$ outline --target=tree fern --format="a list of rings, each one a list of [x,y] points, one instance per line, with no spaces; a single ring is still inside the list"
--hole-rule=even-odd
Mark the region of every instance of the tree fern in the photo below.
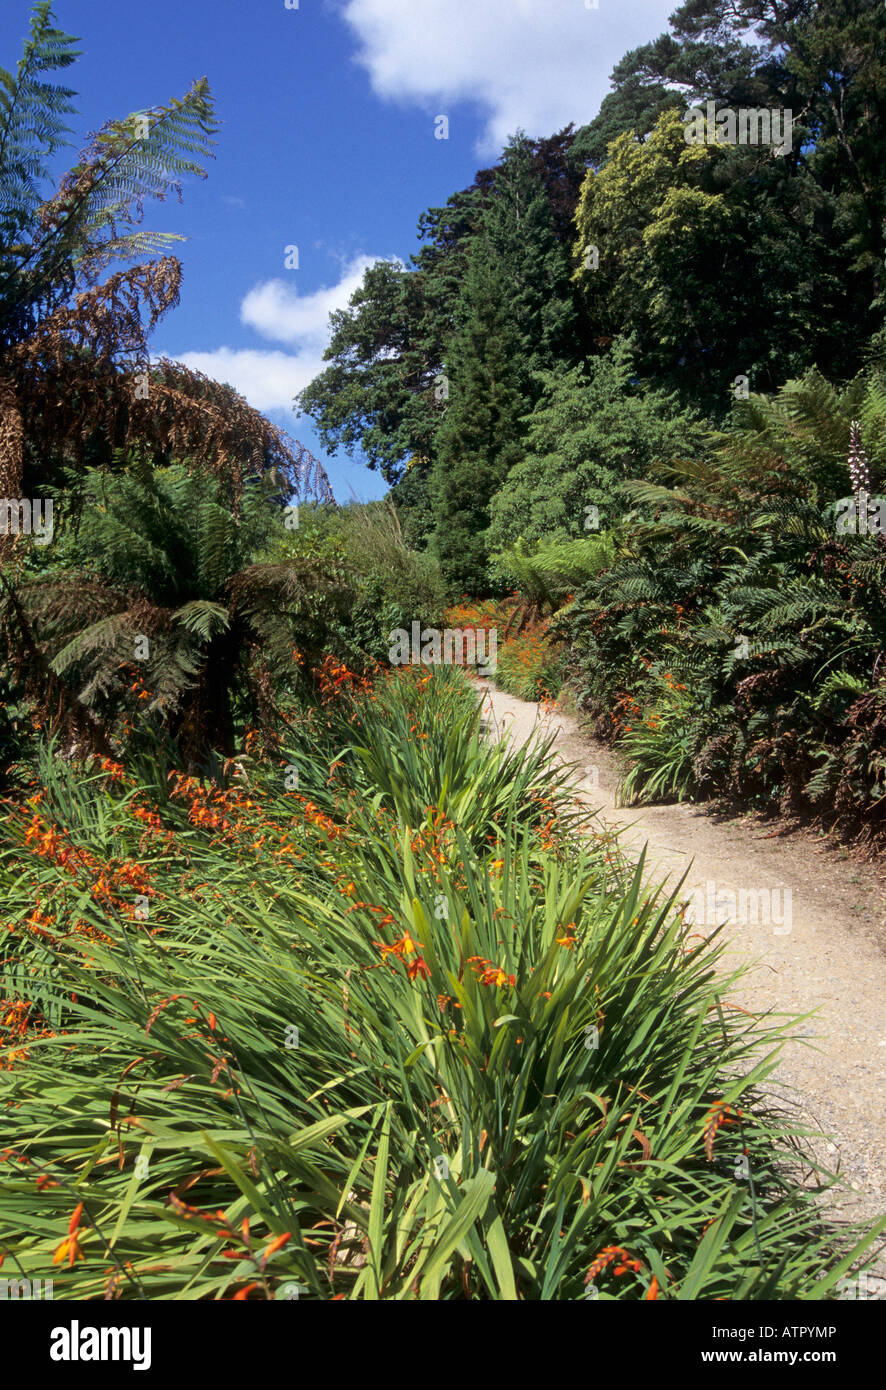
[[[182,266],[168,251],[178,237],[141,226],[145,200],[180,192],[182,178],[203,178],[217,127],[207,79],[196,80],[185,96],[105,123],[49,197],[49,159],[65,142],[73,92],[47,77],[70,66],[78,56],[72,38],[54,27],[49,0],[40,0],[33,12],[31,32],[15,74],[0,68],[0,495],[27,495],[38,459],[41,486],[54,482],[63,467],[86,468],[100,457],[109,462],[114,443],[143,446],[157,456],[192,456],[196,465],[224,479],[235,496],[246,477],[275,467],[292,494],[333,498],[325,472],[309,452],[261,416],[234,390],[167,360],[150,365],[147,335],[178,301]]]
[[[33,9],[29,37],[24,46],[22,57],[14,73],[0,66],[0,245],[8,245],[24,228],[42,200],[40,185],[49,177],[48,162],[56,152],[68,142],[65,138],[70,132],[64,118],[76,111],[70,100],[76,93],[66,86],[46,80],[46,75],[69,68],[79,56],[75,39],[53,27],[51,0],[41,0]]]
[[[864,694],[870,687],[870,682],[846,670],[840,670],[835,672],[830,672],[814,694],[812,703],[816,710],[827,709],[830,713],[838,703],[841,707],[841,714],[860,695]]]
[[[886,385],[877,366],[843,387],[834,386],[812,370],[769,397],[753,397],[739,408],[703,458],[672,458],[622,485],[633,509],[623,529],[624,550],[604,573],[581,588],[571,619],[573,663],[583,675],[581,698],[598,720],[597,731],[620,737],[635,761],[625,795],[676,794],[681,786],[734,791],[776,802],[784,812],[824,812],[831,793],[840,824],[882,839],[886,825],[878,808],[885,797],[881,688],[886,669],[886,536],[837,534],[833,504],[852,490],[849,466],[850,422],[858,419],[874,482],[886,439]],[[683,689],[693,692],[683,723],[668,715]]]
[[[216,125],[208,83],[205,78],[194,83],[185,97],[105,124],[63,180],[56,196],[45,206],[43,217],[47,230],[40,242],[40,263],[53,267],[61,254],[69,256],[75,268],[91,280],[113,260],[143,259],[164,251],[182,238],[173,234],[148,232],[139,228],[121,234],[119,226],[132,226],[140,219],[142,202],[147,198],[165,199],[169,192],[179,193],[181,177],[204,178],[207,174],[201,162],[210,156]]]
[[[491,564],[492,574],[517,589],[520,597],[514,610],[521,628],[527,620],[554,612],[567,595],[607,568],[615,557],[618,542],[611,533],[603,533],[586,538],[570,540],[552,540],[528,549],[522,539],[514,546],[493,556]]]
[[[109,737],[127,710],[166,726],[175,734],[185,758],[207,757],[212,747],[231,752],[236,708],[255,715],[278,709],[273,692],[309,685],[311,664],[319,664],[331,619],[342,619],[351,599],[340,572],[331,577],[322,560],[292,560],[282,564],[255,563],[255,556],[275,532],[284,533],[283,517],[276,498],[276,483],[265,477],[245,485],[238,516],[223,500],[220,484],[179,464],[154,470],[135,460],[132,472],[89,471],[80,488],[80,514],[56,538],[54,566],[49,573],[25,576],[14,595],[34,637],[34,660],[43,661],[79,707],[90,711]],[[7,641],[16,636],[9,624]]]

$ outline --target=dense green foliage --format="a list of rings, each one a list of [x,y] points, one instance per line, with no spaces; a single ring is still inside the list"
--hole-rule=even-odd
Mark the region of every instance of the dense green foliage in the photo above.
[[[655,459],[703,447],[704,431],[690,412],[680,409],[674,397],[636,378],[630,344],[619,338],[607,354],[564,371],[546,374],[544,391],[527,423],[524,457],[511,469],[506,484],[492,500],[489,542],[493,550],[508,547],[521,537],[528,542],[551,538],[575,537],[611,527],[627,508],[618,486],[627,478],[642,474]]]
[[[471,593],[483,586],[488,553],[489,504],[519,456],[521,418],[529,406],[510,371],[512,362],[519,357],[519,342],[507,296],[507,287],[492,257],[481,244],[472,257],[463,294],[458,304],[465,319],[452,347],[452,400],[439,433],[437,459],[428,483],[436,524],[431,542],[454,592]]]
[[[613,73],[614,89],[590,124],[541,141],[511,140],[498,165],[420,220],[422,247],[409,265],[373,266],[348,310],[335,316],[326,371],[301,394],[301,406],[316,418],[326,444],[357,450],[392,483],[411,540],[438,548],[453,592],[490,593],[489,553],[552,533],[580,534],[587,506],[612,507],[612,478],[643,476],[652,460],[697,448],[691,418],[722,425],[737,397],[775,391],[813,366],[843,385],[879,350],[882,325],[886,203],[882,153],[886,144],[886,10],[875,0],[832,0],[788,6],[765,0],[694,0],[677,8],[668,34],[624,57]],[[722,110],[791,111],[790,144],[687,144],[684,112],[695,102]],[[513,216],[518,186],[527,217]]]
[[[262,556],[273,561],[314,562],[330,581],[334,576],[347,586],[348,598],[344,615],[326,607],[323,611],[327,645],[358,665],[388,662],[391,630],[408,629],[415,620],[430,628],[441,623],[445,602],[446,589],[435,556],[412,549],[404,539],[399,514],[389,501],[341,506],[311,506],[299,508],[298,527],[274,538]]]
[[[886,383],[879,373],[838,393],[813,372],[769,399],[750,399],[742,422],[706,460],[661,465],[653,478],[625,483],[634,521],[621,532],[622,552],[611,567],[582,590],[570,615],[575,667],[585,705],[598,718],[601,731],[626,733],[625,750],[638,760],[627,786],[629,793],[730,793],[790,812],[812,813],[875,846],[886,832],[886,760],[883,742],[886,569],[886,534],[839,533],[836,501],[855,498],[845,455],[852,418],[864,420],[874,477],[885,462]]]
[[[25,573],[0,601],[0,622],[9,636],[11,660],[26,671],[41,661],[71,690],[72,698],[120,737],[120,723],[140,708],[142,718],[165,724],[187,762],[216,750],[230,755],[245,720],[272,728],[275,687],[295,687],[326,652],[331,618],[345,613],[351,596],[344,575],[333,573],[318,559],[258,561],[275,532],[285,536],[284,512],[272,480],[248,481],[234,516],[217,482],[176,465],[162,470],[133,462],[127,471],[111,474],[89,469],[78,491],[79,515],[54,541],[51,564],[35,573]]]

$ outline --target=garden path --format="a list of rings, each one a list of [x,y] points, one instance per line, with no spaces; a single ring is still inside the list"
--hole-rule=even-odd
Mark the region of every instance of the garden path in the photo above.
[[[647,846],[647,882],[676,884],[685,873],[684,894],[747,890],[780,890],[772,908],[772,926],[739,920],[741,911],[719,911],[716,921],[726,920],[724,969],[747,961],[752,967],[734,996],[735,1003],[777,1015],[815,1013],[795,1030],[810,1036],[787,1044],[769,1085],[787,1102],[797,1106],[804,1124],[826,1136],[812,1142],[820,1161],[849,1184],[834,1203],[841,1217],[873,1221],[886,1213],[886,885],[874,869],[853,862],[844,851],[794,834],[763,828],[752,816],[718,817],[702,805],[684,804],[616,809],[617,759],[610,749],[587,736],[571,716],[511,696],[480,681],[489,735],[524,743],[538,731],[555,733],[557,756],[574,766],[579,794],[607,826],[624,826],[620,842],[632,859]],[[886,1298],[886,1280],[874,1279],[866,1289]],[[783,919],[784,889],[791,890],[791,917]],[[886,1276],[886,1256],[877,1270]]]

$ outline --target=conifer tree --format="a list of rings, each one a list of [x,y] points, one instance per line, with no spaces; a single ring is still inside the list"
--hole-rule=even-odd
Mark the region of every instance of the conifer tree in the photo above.
[[[568,261],[556,237],[552,212],[527,139],[518,133],[508,145],[496,175],[495,192],[484,211],[480,234],[472,245],[467,276],[456,310],[457,328],[446,357],[451,399],[438,436],[431,490],[436,521],[435,548],[447,579],[455,589],[482,593],[486,587],[487,536],[490,501],[522,454],[523,418],[529,414],[542,388],[543,374],[575,350],[577,329]]]
[[[438,438],[437,458],[430,485],[436,521],[434,546],[446,578],[454,591],[481,593],[485,585],[486,533],[489,522],[489,501],[520,456],[521,420],[529,405],[519,385],[526,368],[521,361],[522,342],[508,298],[508,285],[502,281],[500,259],[485,239],[474,246],[460,305],[461,325],[451,347],[448,371],[451,381],[447,413]]]
[[[484,211],[483,229],[507,291],[507,296],[520,339],[520,377],[522,390],[534,403],[541,391],[535,374],[550,369],[556,361],[575,356],[577,349],[574,292],[570,283],[571,269],[566,252],[557,239],[552,210],[528,140],[519,133],[507,144],[496,176],[495,193]]]

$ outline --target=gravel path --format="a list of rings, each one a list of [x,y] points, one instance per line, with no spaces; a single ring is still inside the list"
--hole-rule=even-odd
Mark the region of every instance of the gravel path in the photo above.
[[[612,751],[583,734],[576,719],[509,696],[484,682],[478,682],[484,693],[484,713],[491,737],[507,736],[522,744],[537,731],[555,731],[557,755],[575,767],[578,792],[607,825],[627,826],[619,841],[633,858],[647,845],[647,879],[656,884],[666,879],[674,885],[685,872],[684,894],[697,906],[694,930],[706,932],[726,920],[724,968],[751,961],[753,967],[733,999],[741,1005],[782,1015],[816,1013],[797,1028],[809,1038],[788,1043],[769,1086],[798,1108],[805,1125],[828,1136],[812,1143],[822,1164],[839,1173],[848,1187],[829,1198],[842,1217],[872,1221],[886,1213],[886,886],[875,870],[854,863],[845,853],[800,836],[762,830],[752,817],[717,818],[705,807],[688,804],[616,809],[617,761]],[[867,1296],[886,1297],[886,1282],[869,1281]],[[877,1270],[886,1276],[886,1255]]]

